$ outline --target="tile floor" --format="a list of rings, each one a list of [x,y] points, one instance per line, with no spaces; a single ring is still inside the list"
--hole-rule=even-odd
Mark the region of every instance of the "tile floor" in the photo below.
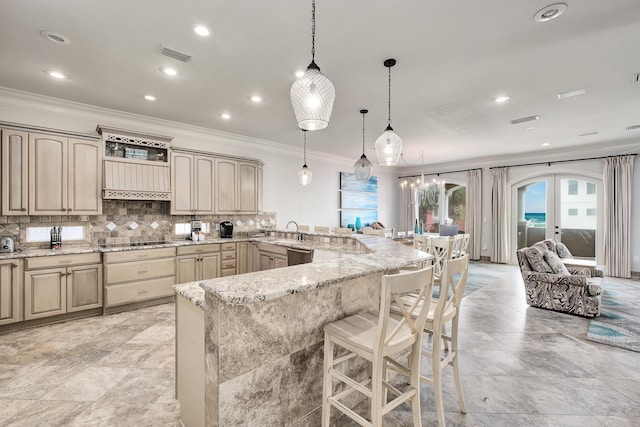
[[[446,370],[444,385],[447,426],[640,426],[640,354],[583,340],[590,319],[529,307],[525,304],[523,287],[517,267],[495,266],[505,273],[503,277],[463,299],[460,329],[461,371],[468,411],[467,415],[459,414],[450,370]],[[130,312],[78,320],[0,336],[0,426],[150,426],[177,425],[179,406],[174,397],[174,310],[171,303]],[[423,426],[434,426],[436,421],[431,389],[425,384],[422,390]],[[386,426],[406,426],[410,424],[410,413],[402,406],[386,418]],[[340,427],[352,425],[345,421]]]

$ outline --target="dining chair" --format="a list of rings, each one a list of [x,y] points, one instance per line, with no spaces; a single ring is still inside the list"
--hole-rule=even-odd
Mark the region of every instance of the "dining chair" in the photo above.
[[[367,227],[363,228],[363,235],[372,235],[383,236],[385,235],[385,231],[383,229],[377,230],[370,227]]]
[[[414,426],[421,426],[420,399],[420,356],[423,332],[431,301],[433,289],[433,267],[411,272],[383,276],[379,310],[360,313],[325,325],[322,415],[322,427],[329,427],[332,407],[362,426],[381,427],[383,416],[404,402],[411,403]],[[363,380],[357,380],[347,375],[344,369],[350,367],[348,361],[358,356],[371,363],[370,376]],[[343,399],[355,392],[360,393],[370,400],[370,420],[355,412]],[[407,385],[403,386],[389,383],[387,375],[390,368],[410,378]],[[391,317],[391,306],[392,302],[401,314]],[[407,305],[402,297],[408,294],[416,295]],[[408,363],[402,363],[406,358],[397,359],[398,354],[402,357],[409,354]],[[335,387],[334,380],[341,382],[340,387]],[[389,393],[394,398],[387,403]]]
[[[434,266],[434,276],[437,283],[440,279],[441,275],[444,266],[444,262],[451,259],[452,253],[453,240],[448,237],[434,237],[429,240],[429,250],[428,252],[434,256],[433,264]]]
[[[452,237],[452,245],[451,258],[457,258],[465,254],[464,247],[465,234],[457,234]]]
[[[429,250],[429,243],[430,237],[425,235],[416,234],[414,237],[413,245],[414,249],[417,249],[426,252],[430,251]]]
[[[353,230],[349,228],[338,227],[336,228],[335,229],[335,233],[338,234],[342,234],[351,235],[353,232]]]
[[[329,231],[329,227],[327,226],[314,226],[314,232],[319,233],[328,233]]]

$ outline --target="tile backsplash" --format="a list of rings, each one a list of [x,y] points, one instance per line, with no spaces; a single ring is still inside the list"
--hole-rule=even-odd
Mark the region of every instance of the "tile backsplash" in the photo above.
[[[63,245],[72,246],[91,246],[166,241],[186,238],[186,236],[175,236],[173,232],[175,223],[187,223],[194,218],[211,224],[211,233],[206,237],[219,237],[214,225],[224,220],[229,220],[234,223],[234,232],[247,232],[264,228],[272,228],[276,223],[276,213],[265,213],[242,215],[170,215],[170,201],[149,201],[103,200],[103,215],[74,216],[0,216],[0,236],[12,237],[15,241],[16,247],[48,247],[48,243],[26,243],[26,227],[31,226],[42,226],[51,227],[57,225],[64,227],[72,225],[86,227],[85,233],[87,237],[85,241],[65,242],[63,239]]]

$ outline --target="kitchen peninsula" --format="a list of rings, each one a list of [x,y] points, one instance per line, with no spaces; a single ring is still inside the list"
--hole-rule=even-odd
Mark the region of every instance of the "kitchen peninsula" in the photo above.
[[[177,294],[176,378],[178,399],[181,404],[181,422],[186,426],[266,425],[296,426],[319,425],[322,388],[323,328],[325,324],[364,310],[377,309],[379,302],[379,291],[382,275],[397,272],[399,268],[430,259],[430,255],[385,238],[372,236],[304,235],[307,241],[287,240],[280,237],[266,238],[263,243],[315,250],[312,263],[174,286]]]

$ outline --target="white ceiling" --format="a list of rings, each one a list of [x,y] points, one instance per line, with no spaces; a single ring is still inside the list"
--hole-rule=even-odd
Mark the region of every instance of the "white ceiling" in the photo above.
[[[403,0],[317,0],[316,62],[335,85],[337,95],[329,128],[308,134],[309,149],[359,158],[362,138],[361,108],[367,108],[367,155],[374,161],[373,143],[387,124],[387,69],[382,65],[385,58],[396,58],[397,64],[392,70],[392,125],[405,142],[404,157],[408,164],[418,165],[422,150],[426,165],[491,156],[568,149],[587,144],[637,146],[640,130],[627,131],[626,126],[640,124],[640,84],[632,82],[632,76],[640,71],[640,0],[575,0],[567,2],[568,10],[559,18],[543,23],[534,22],[532,15],[552,1]],[[311,0],[246,1],[240,0],[121,0],[99,1],[75,0],[0,1],[0,86],[297,146],[303,145],[288,97],[294,71],[306,68],[311,58]],[[158,54],[162,45],[194,56],[188,64]],[[54,44],[40,36],[41,29],[58,32],[72,39],[69,45]],[[213,29],[213,36],[203,40],[191,31],[194,23],[204,23]],[[588,94],[560,101],[555,94],[588,87]],[[67,73],[71,79],[56,82],[43,72],[54,69]],[[171,64],[181,72],[175,79],[162,75],[158,69]],[[512,125],[509,120],[539,114],[539,121]],[[508,94],[512,99],[504,104],[494,103],[494,96]],[[256,106],[248,97],[259,93],[265,101]],[[224,110],[234,115],[229,122],[219,118]],[[153,104],[142,97],[149,92],[158,98]]]

